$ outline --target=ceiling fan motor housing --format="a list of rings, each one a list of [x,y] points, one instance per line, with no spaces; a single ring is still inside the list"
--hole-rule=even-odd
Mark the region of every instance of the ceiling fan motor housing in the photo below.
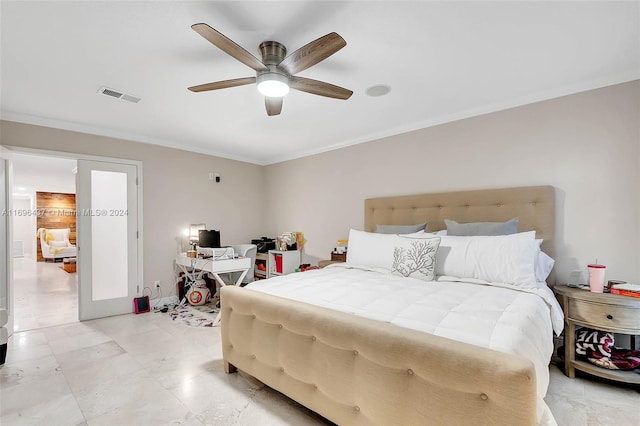
[[[271,65],[278,65],[286,56],[287,49],[284,45],[278,42],[274,41],[264,41],[259,45],[259,49],[261,53],[263,63],[268,66]]]
[[[257,77],[256,82],[258,85],[258,90],[266,96],[279,97],[286,95],[289,90],[289,75],[284,71],[276,67],[286,56],[286,47],[281,43],[274,41],[265,41],[258,46],[261,53],[263,62],[268,69],[267,71],[257,71]]]

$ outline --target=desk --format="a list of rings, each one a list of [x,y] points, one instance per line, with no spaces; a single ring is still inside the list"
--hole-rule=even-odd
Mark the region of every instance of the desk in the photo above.
[[[188,273],[187,268],[208,272],[213,276],[217,283],[221,286],[227,285],[218,274],[223,273],[241,272],[239,277],[233,285],[240,285],[248,272],[253,266],[250,258],[246,257],[231,259],[214,260],[213,258],[206,259],[198,258],[189,258],[184,253],[177,256],[175,260],[176,264],[183,272]],[[220,322],[220,312],[214,321],[214,326]],[[216,288],[216,294],[218,293]]]

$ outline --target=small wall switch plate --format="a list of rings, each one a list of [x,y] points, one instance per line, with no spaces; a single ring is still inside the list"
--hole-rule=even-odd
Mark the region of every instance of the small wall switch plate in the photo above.
[[[214,180],[214,173],[212,172],[211,171],[208,175],[208,179],[212,181]]]

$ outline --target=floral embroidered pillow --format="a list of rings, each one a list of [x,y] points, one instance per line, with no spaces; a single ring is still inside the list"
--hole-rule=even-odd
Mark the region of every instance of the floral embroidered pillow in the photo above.
[[[417,238],[397,236],[394,246],[392,268],[392,274],[420,279],[426,281],[433,281],[435,278],[435,271],[436,255],[441,239],[440,237],[422,238]]]

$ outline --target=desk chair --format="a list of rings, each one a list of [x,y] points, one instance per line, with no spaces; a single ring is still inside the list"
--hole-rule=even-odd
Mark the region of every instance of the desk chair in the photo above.
[[[252,269],[249,270],[246,275],[242,282],[242,286],[254,281],[254,271],[257,248],[256,244],[241,244],[237,245],[233,245],[231,246],[236,254],[241,257],[249,257],[251,260]],[[235,282],[240,273],[231,273],[229,274],[231,281]]]

